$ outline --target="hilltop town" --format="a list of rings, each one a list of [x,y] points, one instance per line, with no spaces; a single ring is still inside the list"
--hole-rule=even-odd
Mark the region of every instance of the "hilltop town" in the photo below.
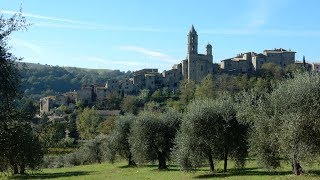
[[[220,64],[216,63],[213,63],[213,49],[211,43],[206,45],[204,54],[200,54],[198,50],[198,33],[192,24],[190,31],[189,29],[187,43],[188,41],[186,59],[183,59],[179,64],[174,64],[170,70],[165,70],[161,73],[156,69],[144,69],[133,72],[133,77],[131,78],[118,80],[119,79],[111,79],[107,81],[105,85],[83,85],[79,91],[73,91],[67,92],[61,95],[44,97],[40,101],[40,114],[50,114],[50,110],[54,107],[58,107],[62,105],[70,105],[73,107],[77,101],[81,101],[91,106],[94,103],[101,103],[106,101],[106,96],[113,93],[121,95],[137,95],[142,89],[146,89],[151,92],[158,90],[156,89],[166,88],[171,91],[175,91],[179,87],[182,80],[194,81],[196,83],[200,83],[203,78],[210,74],[212,75],[224,73],[229,74],[252,74],[262,69],[263,65],[267,63],[272,63],[283,69],[293,64],[309,71],[320,72],[320,64],[314,63],[307,63],[303,57],[303,61],[297,61],[295,57],[296,52],[292,51],[291,49],[287,50],[282,48],[277,48],[270,50],[265,50],[261,53],[251,52],[247,52],[238,54],[234,57],[222,60]],[[106,114],[111,113],[115,113],[107,111]]]

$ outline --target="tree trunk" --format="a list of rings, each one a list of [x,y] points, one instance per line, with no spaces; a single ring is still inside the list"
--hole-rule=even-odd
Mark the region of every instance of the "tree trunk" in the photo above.
[[[158,160],[159,162],[158,169],[167,169],[166,160],[164,154],[160,152],[158,152]]]
[[[302,167],[301,167],[299,162],[294,156],[292,163],[292,167],[293,169],[292,170],[295,175],[299,175],[303,173]]]
[[[12,173],[17,174],[19,173],[18,169],[18,165],[15,163],[13,163],[12,166],[14,172]]]
[[[224,149],[224,172],[227,172],[227,165],[228,161],[227,163],[228,159],[228,150],[226,146]]]
[[[23,162],[20,166],[20,174],[25,174],[25,164]]]
[[[213,173],[214,169],[214,167],[213,158],[211,153],[208,153],[208,157],[210,168],[210,172]]]
[[[10,164],[13,170],[13,174],[18,174],[19,173],[18,168],[17,162],[16,164],[12,158],[10,161]]]
[[[128,158],[128,166],[136,166],[136,164],[134,160],[132,159],[132,155],[130,151]]]

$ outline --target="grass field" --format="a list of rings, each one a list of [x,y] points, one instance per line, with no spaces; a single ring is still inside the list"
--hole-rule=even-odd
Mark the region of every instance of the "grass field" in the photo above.
[[[2,178],[17,179],[68,179],[72,180],[91,179],[162,179],[196,179],[215,178],[238,179],[320,179],[320,169],[318,165],[309,166],[309,171],[302,176],[293,176],[290,170],[290,165],[284,164],[282,169],[280,169],[273,173],[261,168],[257,168],[255,161],[248,161],[246,169],[239,171],[235,169],[232,169],[232,162],[228,173],[222,173],[222,162],[216,163],[217,170],[214,174],[209,174],[208,167],[201,168],[194,172],[184,172],[179,170],[179,167],[175,166],[170,166],[168,170],[159,171],[156,165],[148,165],[141,167],[127,167],[125,162],[120,162],[113,164],[106,163],[80,166],[67,168],[46,169],[24,176],[14,176],[8,177],[2,176]]]

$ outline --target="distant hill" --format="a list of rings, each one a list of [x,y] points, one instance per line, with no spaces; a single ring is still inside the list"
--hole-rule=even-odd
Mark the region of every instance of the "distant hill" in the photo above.
[[[92,69],[72,67],[63,67],[57,66],[45,65],[34,63],[30,63],[18,62],[18,66],[21,70],[21,74],[23,85],[22,89],[26,95],[35,100],[36,100],[44,96],[57,94],[80,89],[82,85],[89,84],[105,84],[108,79],[120,79],[133,77],[131,72],[122,72],[118,70],[102,69]]]

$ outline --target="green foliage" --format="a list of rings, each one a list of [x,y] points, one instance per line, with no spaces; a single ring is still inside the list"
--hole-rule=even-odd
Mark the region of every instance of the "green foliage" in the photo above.
[[[120,109],[120,107],[122,99],[118,93],[109,93],[107,96],[107,109],[111,110],[115,110]]]
[[[194,99],[194,97],[196,86],[194,81],[190,80],[183,80],[180,85],[180,99],[183,103],[187,104],[189,102]]]
[[[107,135],[111,133],[115,125],[115,121],[116,122],[118,121],[118,117],[116,116],[111,116],[109,117],[105,120],[100,123],[98,128],[98,132],[101,134],[103,134]]]
[[[202,165],[204,160],[208,160],[210,167],[210,171],[214,171],[213,159],[218,159],[222,156],[224,156],[226,166],[228,155],[235,158],[240,165],[243,163],[247,155],[246,138],[247,129],[236,120],[236,114],[231,96],[227,94],[222,94],[217,100],[209,99],[202,99],[196,100],[189,104],[187,111],[183,119],[181,127],[176,139],[175,155],[178,162],[182,169],[189,170],[194,169]]]
[[[28,63],[24,67],[23,64],[19,70],[21,75],[23,84],[23,90],[26,94],[26,95],[30,96],[35,100],[37,100],[45,95],[54,95],[58,93],[63,93],[72,90],[80,90],[81,85],[90,84],[101,84],[105,83],[108,79],[115,79],[128,78],[132,76],[131,72],[124,73],[117,70],[91,70],[79,68],[71,67],[64,67],[44,65]]]
[[[215,89],[212,75],[210,74],[209,74],[205,77],[204,77],[200,84],[196,87],[195,93],[195,97],[198,98],[214,98],[215,96]]]
[[[66,122],[51,122],[44,124],[40,129],[40,133],[39,131],[38,135],[41,141],[45,147],[59,147],[59,143],[66,135],[65,133],[67,125]]]
[[[159,103],[163,102],[164,98],[165,99],[163,95],[161,90],[159,89],[157,90],[152,94],[150,98],[151,100]]]
[[[44,168],[58,168],[63,167],[76,166],[86,164],[100,163],[104,161],[106,156],[106,150],[105,152],[106,146],[107,136],[103,135],[99,135],[93,139],[85,141],[83,145],[80,148],[73,152],[64,155],[54,156],[46,156],[43,161],[42,166]]]
[[[138,108],[139,102],[137,97],[133,96],[125,96],[122,101],[121,106],[121,110],[125,113],[137,114],[138,112]]]
[[[243,110],[242,114],[252,123],[251,150],[256,154],[266,167],[275,168],[280,166],[280,157],[285,157],[291,159],[294,166],[297,162],[302,161],[308,162],[314,155],[318,154],[320,139],[318,138],[320,134],[318,124],[320,124],[319,118],[320,108],[320,95],[319,97],[320,89],[320,79],[319,75],[308,74],[296,75],[293,79],[289,79],[280,83],[274,90],[274,91],[259,98],[253,98],[255,95],[248,96],[248,99],[243,101],[247,104],[254,104]]]
[[[99,116],[94,108],[85,108],[79,115],[78,120],[77,127],[80,137],[87,140],[92,139],[98,135],[98,129],[99,125],[102,121],[102,118]]]
[[[284,71],[280,67],[273,63],[264,63],[261,68],[261,72],[263,77],[267,78],[271,78],[277,80],[281,80],[284,75]]]
[[[169,111],[159,116],[149,112],[145,112],[141,113],[133,123],[131,131],[131,135],[129,138],[129,142],[131,146],[131,151],[133,155],[135,161],[140,164],[142,163],[151,162],[158,160],[159,163],[158,166],[159,169],[167,169],[166,161],[170,158],[171,149],[172,151],[175,136],[180,124],[180,114],[173,111]]]
[[[41,162],[42,161],[43,153],[42,147],[39,141],[35,135],[32,128],[31,123],[35,114],[34,107],[30,101],[25,102],[17,100],[21,95],[20,91],[21,83],[17,65],[15,61],[20,60],[9,52],[7,41],[10,35],[15,31],[26,29],[27,25],[25,19],[20,12],[7,19],[0,15],[0,85],[0,157],[1,171],[12,169],[14,174],[20,173],[24,175],[26,168],[36,169]]]
[[[103,135],[98,135],[93,139],[89,140],[82,146],[81,147],[77,153],[81,153],[84,158],[84,163],[90,163],[88,164],[95,163],[101,163],[104,159],[105,154],[106,140],[107,136]]]
[[[127,159],[128,161],[128,165],[135,165],[135,163],[132,158],[132,154],[130,150],[130,146],[128,141],[131,128],[132,124],[136,118],[135,116],[128,114],[129,115],[122,116],[117,120],[113,130],[109,137],[108,136],[107,153],[107,158],[110,162],[114,163],[117,154],[121,157]]]
[[[162,110],[161,104],[154,101],[150,101],[146,103],[145,103],[144,107],[144,111],[155,112],[162,112],[163,108]]]

